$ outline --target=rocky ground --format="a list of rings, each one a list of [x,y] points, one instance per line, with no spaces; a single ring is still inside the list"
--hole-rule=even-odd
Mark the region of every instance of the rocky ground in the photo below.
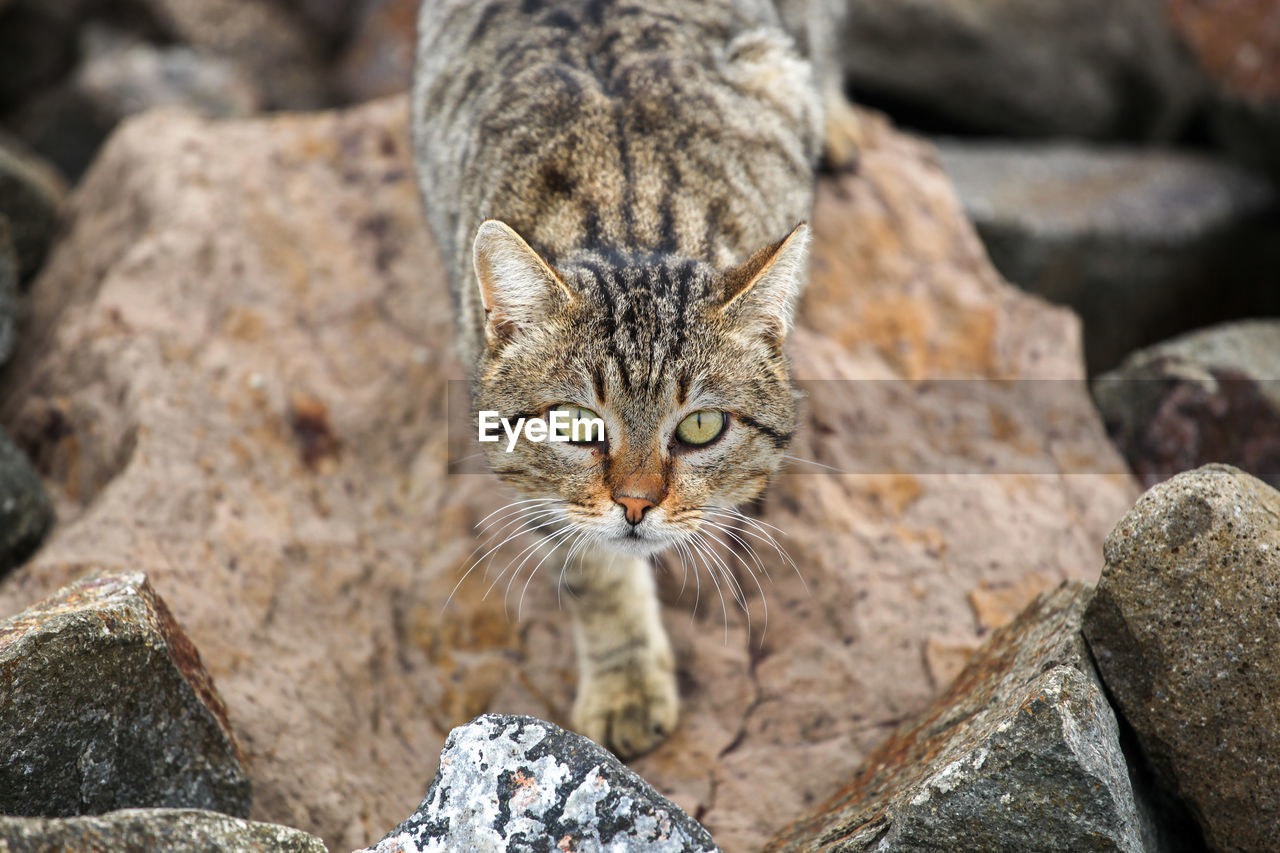
[[[397,0],[0,1],[0,162],[0,573],[0,794],[0,847],[447,850],[465,847],[704,850],[1266,850],[1277,833],[1273,659],[1280,495],[1280,335],[1264,315],[1280,312],[1274,163],[1280,20],[1263,0],[1212,10],[1197,2],[1135,0],[1082,16],[1074,4],[859,3],[846,47],[853,90],[940,139],[936,148],[869,112],[860,172],[820,183],[812,278],[790,352],[806,396],[794,461],[753,513],[778,529],[791,561],[762,549],[769,580],[751,585],[745,555],[724,550],[748,593],[746,612],[662,566],[658,578],[686,704],[673,739],[628,768],[566,731],[576,668],[566,619],[549,578],[456,581],[480,545],[474,525],[507,498],[491,476],[459,463],[445,413],[458,387],[443,277],[414,185],[402,96],[340,111],[252,116],[363,100],[404,88],[414,3]]]

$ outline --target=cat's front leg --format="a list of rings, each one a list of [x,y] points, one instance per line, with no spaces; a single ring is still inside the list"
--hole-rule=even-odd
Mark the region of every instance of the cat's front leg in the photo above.
[[[674,729],[679,711],[673,653],[661,621],[651,568],[645,559],[598,552],[589,554],[565,576],[579,662],[579,686],[573,712],[573,727],[625,759],[647,752],[665,740]]]

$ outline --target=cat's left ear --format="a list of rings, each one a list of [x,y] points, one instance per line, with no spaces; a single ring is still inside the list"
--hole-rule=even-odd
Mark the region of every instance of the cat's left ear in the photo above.
[[[521,331],[540,325],[557,305],[574,301],[573,294],[554,270],[514,229],[499,220],[491,219],[483,222],[478,229],[473,248],[474,264],[486,317],[486,337],[492,342],[513,336]]]
[[[808,223],[800,223],[787,237],[756,252],[746,261],[724,274],[724,298],[720,309],[722,313],[736,315],[749,330],[778,343],[785,339],[792,325],[796,304],[806,279],[810,230]]]

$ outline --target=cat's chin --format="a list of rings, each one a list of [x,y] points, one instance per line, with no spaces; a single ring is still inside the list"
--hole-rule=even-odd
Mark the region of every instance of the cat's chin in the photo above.
[[[640,557],[652,557],[672,546],[673,542],[666,538],[655,538],[644,536],[625,535],[627,536],[611,536],[600,540],[599,546],[607,550],[627,556]]]

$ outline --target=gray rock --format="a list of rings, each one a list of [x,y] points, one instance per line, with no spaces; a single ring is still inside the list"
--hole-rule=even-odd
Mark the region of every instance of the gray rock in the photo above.
[[[0,135],[0,214],[9,220],[12,240],[19,260],[21,277],[26,278],[35,271],[43,260],[57,228],[59,211],[66,197],[66,189],[57,172],[46,163],[8,138]]]
[[[12,241],[10,226],[7,218],[0,213],[0,365],[4,364],[12,353],[15,342],[18,319],[19,263]]]
[[[51,818],[0,817],[0,851],[7,853],[42,853],[53,850],[76,851],[80,853],[115,853],[119,851],[163,851],[167,853],[265,853],[327,853],[327,849],[320,839],[296,829],[277,825],[248,821],[215,812],[185,809],[128,809],[91,817]]]
[[[1212,849],[1271,852],[1280,836],[1280,658],[1276,654],[1280,637],[1280,492],[1228,465],[1209,465],[1173,478],[1148,490],[1109,536],[1105,548],[1106,564],[1083,628],[1118,710],[1135,729],[1163,785],[1189,803]]]
[[[1037,0],[1033,2],[957,2],[953,0],[860,0],[851,4],[843,57],[847,74],[860,92],[898,103],[936,123],[940,120],[971,129],[1018,136],[1166,137],[1179,128],[1196,97],[1198,79],[1182,57],[1159,2],[1148,0]]]
[[[955,681],[923,714],[904,724],[867,759],[837,796],[777,836],[766,849],[772,851],[913,851],[1142,851],[1139,817],[1120,744],[1117,723],[1092,666],[1079,626],[1092,589],[1082,582],[1069,582],[1037,598],[1016,620],[998,631],[981,647]]]
[[[80,61],[64,80],[30,98],[10,121],[15,129],[27,143],[47,157],[67,176],[77,180],[90,164],[102,142],[121,119],[154,107],[181,106],[211,117],[243,117],[260,110],[262,95],[246,70],[229,59],[183,45],[156,45],[132,33],[92,22],[83,29],[80,39]]]
[[[448,853],[461,850],[520,851],[564,850],[668,853],[718,850],[706,830],[601,747],[586,738],[529,716],[485,715],[451,731],[440,759],[440,768],[418,810],[365,853]]]
[[[1094,396],[1112,438],[1139,477],[1149,486],[1176,473],[1212,462],[1232,464],[1280,488],[1280,320],[1255,320],[1222,325],[1185,335],[1131,355],[1120,367],[1093,381]]]
[[[993,143],[941,140],[938,154],[995,265],[1006,278],[1025,289],[1076,310],[1083,319],[1087,366],[1094,373],[1113,367],[1131,351],[1195,327],[1236,316],[1280,312],[1280,234],[1270,214],[1277,196],[1265,179],[1224,163],[1171,151],[1092,148],[1069,144]]]
[[[89,26],[82,35],[82,61],[74,73],[74,85],[112,125],[124,117],[158,106],[183,106],[211,117],[249,116],[260,109],[260,95],[248,75],[228,59],[203,53],[187,46],[160,46],[149,43],[129,34],[103,26]]]
[[[54,520],[54,509],[40,478],[24,454],[1,429],[0,432],[0,576],[22,563],[39,547]]]
[[[1147,853],[1207,853],[1208,849],[1199,826],[1185,803],[1162,785],[1146,753],[1131,726],[1121,717],[1117,716],[1120,730],[1120,744],[1126,758],[1128,773],[1133,788],[1143,849]]]
[[[235,64],[260,86],[263,106],[269,109],[310,110],[328,105],[327,87],[320,48],[293,11],[284,4],[254,0],[138,0],[168,37],[204,53],[220,57]]]
[[[228,724],[225,709],[195,649],[141,572],[101,572],[82,580],[0,624],[0,814],[53,817],[90,814],[135,807],[198,808],[245,816],[251,804],[250,784]]]

